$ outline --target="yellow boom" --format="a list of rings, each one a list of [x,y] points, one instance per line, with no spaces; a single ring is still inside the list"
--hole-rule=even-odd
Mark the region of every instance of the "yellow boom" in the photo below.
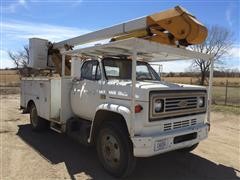
[[[185,46],[203,43],[207,36],[207,28],[200,23],[196,18],[180,6],[176,6],[175,8],[171,9],[158,13],[143,17],[120,24],[110,27],[76,37],[52,44],[52,46],[49,50],[49,55],[52,55],[52,60],[55,65],[58,72],[61,73],[61,57],[59,49],[64,48],[67,50],[71,49],[74,46],[88,43],[105,39],[110,39],[113,41],[121,40],[134,37],[141,38],[160,43],[169,45],[178,46],[178,45]],[[69,63],[70,57],[66,56],[66,64],[65,69],[67,75],[71,72]]]
[[[175,8],[151,15],[146,17],[147,19],[147,28],[139,30],[126,34],[115,37],[111,40],[119,40],[134,37],[142,38],[157,42],[164,44],[173,45],[178,45],[186,46],[194,44],[198,44],[203,43],[207,36],[207,28],[200,23],[196,18],[180,6],[176,6]]]

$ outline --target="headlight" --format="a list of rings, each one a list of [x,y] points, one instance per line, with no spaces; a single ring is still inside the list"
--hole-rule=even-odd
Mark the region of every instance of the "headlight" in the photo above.
[[[199,97],[198,100],[198,106],[200,107],[204,107],[205,101],[204,97]]]
[[[164,101],[162,99],[158,99],[156,100],[155,101],[153,106],[155,113],[163,112],[164,106]]]

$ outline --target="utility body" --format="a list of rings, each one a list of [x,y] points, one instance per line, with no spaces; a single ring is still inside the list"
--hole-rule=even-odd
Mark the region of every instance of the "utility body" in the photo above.
[[[62,75],[58,77],[32,77],[22,78],[21,89],[21,106],[25,112],[30,113],[30,118],[33,129],[37,131],[43,130],[49,127],[60,133],[65,133],[86,145],[95,145],[101,162],[104,168],[111,174],[118,177],[128,176],[134,168],[136,157],[147,157],[175,150],[190,151],[195,148],[200,141],[207,138],[210,124],[210,114],[211,90],[213,63],[211,63],[210,84],[209,88],[198,86],[171,83],[163,81],[151,66],[152,62],[187,60],[198,58],[208,61],[212,61],[212,56],[191,51],[173,44],[160,43],[147,38],[141,38],[134,33],[129,36],[120,37],[122,33],[114,33],[117,27],[116,25],[111,35],[115,40],[107,43],[72,49],[71,45],[82,44],[98,40],[100,36],[95,32],[62,42],[50,45],[49,40],[37,39],[30,39],[30,65],[35,68],[46,68],[52,66]],[[130,21],[126,27],[140,27],[143,21]],[[61,61],[57,62],[56,57],[61,57]],[[85,42],[80,41],[93,37]],[[99,31],[101,36],[105,31]],[[52,50],[58,48],[58,51]],[[65,70],[69,68],[70,72]]]

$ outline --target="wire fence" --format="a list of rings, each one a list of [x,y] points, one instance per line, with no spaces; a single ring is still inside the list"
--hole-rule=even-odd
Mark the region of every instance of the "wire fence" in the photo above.
[[[213,89],[212,94],[213,92],[212,100],[213,104],[219,105],[223,105],[240,106],[240,79],[238,78],[220,77],[218,78],[214,78],[213,81]],[[188,77],[166,77],[162,78],[162,79],[169,82],[180,83],[186,84],[199,85],[199,81],[198,78]]]
[[[240,106],[240,87],[238,86],[230,86],[227,80],[225,83],[225,86],[213,86],[213,96],[212,100],[213,104],[224,105],[229,105]]]

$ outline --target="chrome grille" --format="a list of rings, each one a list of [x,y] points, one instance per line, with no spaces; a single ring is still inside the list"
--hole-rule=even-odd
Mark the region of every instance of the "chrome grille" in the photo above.
[[[196,119],[192,119],[191,121],[191,125],[196,125],[197,121]]]
[[[168,123],[164,124],[164,131],[171,130],[172,128],[172,123]]]
[[[173,122],[167,123],[164,124],[164,131],[168,131],[170,130],[183,128],[196,125],[197,121],[196,119],[192,119],[190,120],[186,120]]]
[[[184,97],[180,98],[166,98],[165,101],[165,112],[169,112],[174,111],[186,109],[192,109],[197,108],[197,97]]]
[[[150,110],[149,117],[150,121],[156,121],[171,118],[181,117],[185,116],[198,114],[203,113],[205,113],[207,108],[207,95],[206,90],[197,90],[199,91],[193,90],[162,90],[164,91],[155,92],[151,92],[150,95]],[[153,107],[155,101],[159,101],[160,99],[163,103],[164,102],[162,111],[158,112],[155,112]],[[204,99],[204,105],[200,107],[198,104],[198,99],[203,97]],[[178,127],[178,123],[174,126]],[[183,124],[187,126],[189,124]]]

